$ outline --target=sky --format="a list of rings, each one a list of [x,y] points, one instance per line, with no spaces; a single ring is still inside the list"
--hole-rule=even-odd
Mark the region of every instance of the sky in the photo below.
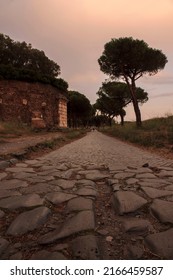
[[[137,82],[137,86],[141,87],[148,92],[149,100],[147,103],[141,106],[142,119],[146,119],[173,114],[173,38],[172,34],[173,26],[173,0],[67,0],[0,0],[0,32],[11,37],[14,41],[24,41],[32,44],[33,47],[44,51],[47,56],[61,66],[61,77],[69,83],[69,90],[74,90],[86,95],[93,105],[97,97],[96,93],[108,77],[101,72],[99,67],[98,60],[104,49],[104,45],[113,38],[128,37],[143,40],[151,47],[161,50],[167,56],[168,62],[163,70],[154,76],[147,76],[140,78]],[[135,117],[132,105],[129,105],[126,109],[126,120],[134,120]]]

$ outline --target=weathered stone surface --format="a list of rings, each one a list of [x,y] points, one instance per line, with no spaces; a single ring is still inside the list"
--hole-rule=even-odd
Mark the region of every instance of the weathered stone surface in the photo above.
[[[169,170],[163,170],[157,175],[160,177],[173,177],[173,170],[167,171]]]
[[[170,222],[168,223],[173,223],[173,202],[165,201],[157,199],[155,199],[150,208],[155,217],[161,222],[165,223]]]
[[[137,259],[141,259],[144,252],[142,248],[138,246],[135,245],[131,246],[133,245],[129,245],[127,249],[127,258],[130,259],[135,259],[135,260]]]
[[[58,252],[52,252],[44,250],[42,250],[36,253],[31,256],[30,260],[66,260],[66,258],[62,253]]]
[[[75,259],[84,260],[96,260],[100,259],[100,255],[98,246],[97,241],[95,236],[91,235],[87,235],[85,236],[81,236],[76,238],[71,242],[70,246],[72,250],[72,253]]]
[[[64,244],[59,244],[55,246],[53,246],[52,250],[55,251],[62,251],[68,249],[69,247],[68,243],[62,243]]]
[[[54,187],[46,183],[38,183],[38,184],[27,186],[29,187],[20,189],[21,193],[24,194],[33,194],[31,193],[41,194],[48,193],[53,191]],[[59,190],[61,190],[60,187]]]
[[[120,213],[118,214],[130,213],[128,212],[133,212],[145,205],[147,202],[147,200],[146,200],[140,196],[130,191],[119,191],[115,193],[114,192],[113,199],[114,197],[113,202],[115,209]]]
[[[29,166],[25,163],[18,163],[17,162],[16,167],[27,167]]]
[[[142,174],[137,174],[136,177],[138,179],[143,179],[147,178],[148,179],[157,178],[154,174],[150,173],[140,173]]]
[[[143,182],[138,182],[138,185],[141,187],[151,187],[155,189],[159,188],[160,187],[165,186],[165,184],[161,183],[155,183],[149,182],[145,182],[141,181]]]
[[[7,173],[3,172],[4,173],[0,173],[0,180],[4,179],[7,175]]]
[[[37,174],[35,173],[20,172],[16,172],[18,173],[13,174],[13,177],[17,179],[25,180],[29,178],[34,179],[32,178],[37,178]]]
[[[75,170],[74,169],[70,169],[66,171],[62,174],[64,175],[61,175],[61,178],[64,179],[71,179],[74,174],[75,174]]]
[[[108,179],[107,182],[109,186],[111,186],[115,184],[118,184],[119,180],[118,182],[118,179]]]
[[[20,196],[21,194],[21,193],[17,191],[13,191],[12,189],[12,191],[8,190],[0,190],[0,199],[3,198],[13,196]]]
[[[85,178],[89,180],[96,181],[98,181],[109,177],[109,174],[104,174],[98,170],[89,170],[91,171],[87,171],[86,175],[85,173]]]
[[[143,187],[141,188],[145,194],[149,197],[154,199],[155,198],[169,196],[173,195],[173,192],[169,191],[156,189],[148,187]]]
[[[86,210],[88,211],[82,211],[77,214],[71,218],[68,219],[63,225],[61,229],[58,228],[58,229],[51,233],[47,234],[40,238],[39,243],[42,244],[49,244],[59,239],[67,237],[72,235],[73,234],[81,232],[88,230],[94,230],[95,226],[94,214],[93,211],[92,211]]]
[[[22,187],[27,187],[28,185],[28,183],[27,182],[15,179],[10,179],[12,180],[4,180],[0,182],[0,189],[2,190],[6,189],[4,190],[12,189],[16,189]]]
[[[30,165],[34,165],[39,163],[40,162],[36,159],[32,159],[34,160],[27,160],[26,159],[25,164]]]
[[[87,199],[82,197],[79,197],[75,198],[71,200],[67,203],[67,210],[70,211],[77,211],[88,210],[92,210],[93,208],[93,201],[91,199]]]
[[[141,233],[145,233],[152,229],[152,227],[151,223],[147,220],[135,218],[127,218],[129,219],[125,220],[122,222],[122,226],[125,232],[130,232]]]
[[[2,238],[0,238],[0,256],[1,256],[9,245],[9,242],[6,240]]]
[[[163,258],[168,259],[173,259],[173,228],[166,231],[149,235],[145,238],[145,242],[148,246],[151,251],[156,254]]]
[[[169,185],[165,187],[165,190],[169,191],[173,191],[173,185]]]
[[[10,166],[10,162],[6,161],[0,161],[0,169],[4,169],[9,167]]]
[[[84,186],[88,186],[95,187],[96,186],[95,182],[94,182],[91,180],[81,179],[83,180],[78,180],[76,183],[77,186],[81,186],[79,185]]]
[[[63,163],[58,166],[57,167],[58,171],[59,170],[65,171],[68,170],[69,166],[65,163]]]
[[[60,187],[65,190],[68,189],[72,189],[74,186],[76,182],[75,180],[69,180],[61,179],[57,179],[59,180],[55,180],[50,183],[53,185],[55,185]]]
[[[113,184],[112,187],[113,192],[115,192],[121,190],[121,185],[119,184]]]
[[[6,171],[11,172],[18,173],[19,171],[19,173],[23,172],[30,173],[34,173],[36,172],[32,169],[34,168],[24,167],[9,167],[11,168],[6,168]]]
[[[96,197],[97,195],[97,191],[90,187],[86,187],[88,186],[84,187],[83,187],[77,190],[76,193],[77,194],[83,196],[89,196]]]
[[[39,207],[35,209],[25,212],[24,212],[17,217],[12,223],[10,226],[7,231],[7,235],[14,235],[12,236],[20,235],[24,234],[33,230],[37,228],[41,225],[45,223],[47,219],[51,212],[47,207]]]
[[[76,197],[76,195],[66,193],[60,192],[54,192],[47,194],[45,197],[47,200],[56,205],[67,201]]]
[[[116,179],[125,179],[133,177],[135,174],[136,173],[126,172],[121,172],[114,175],[115,180]]]
[[[109,231],[104,229],[99,229],[101,230],[97,230],[97,233],[101,235],[105,236],[109,234]]]
[[[0,210],[0,218],[4,217],[5,213],[4,212]]]
[[[126,180],[126,183],[129,185],[136,184],[139,180],[135,178],[130,178]]]
[[[140,167],[142,168],[138,168],[134,171],[139,174],[140,173],[152,173],[152,170],[150,168],[144,167]]]
[[[24,208],[40,206],[41,205],[43,205],[43,202],[44,200],[40,198],[37,194],[31,194],[27,195],[11,197],[3,199],[0,200],[0,207],[4,209],[14,210],[15,209],[24,207]]]
[[[13,260],[22,260],[22,258],[23,256],[21,252],[18,252],[16,253],[9,257],[11,258],[8,259]]]

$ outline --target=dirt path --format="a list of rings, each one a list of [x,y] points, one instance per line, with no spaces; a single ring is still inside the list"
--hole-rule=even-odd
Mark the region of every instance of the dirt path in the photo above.
[[[7,138],[9,139],[5,140],[5,143],[0,143],[0,156],[10,154],[15,152],[19,152],[29,147],[45,141],[48,140],[48,141],[59,137],[63,136],[63,133],[59,132],[55,132],[57,133],[46,133],[41,135],[27,136],[23,136],[16,138]]]

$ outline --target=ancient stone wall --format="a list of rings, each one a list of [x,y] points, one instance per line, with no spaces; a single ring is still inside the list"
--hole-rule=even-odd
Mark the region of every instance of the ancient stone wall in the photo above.
[[[0,80],[0,119],[3,121],[19,121],[35,127],[67,127],[67,99],[65,95],[61,93],[58,89],[50,85],[43,84],[39,83],[31,83],[19,81],[14,81]]]

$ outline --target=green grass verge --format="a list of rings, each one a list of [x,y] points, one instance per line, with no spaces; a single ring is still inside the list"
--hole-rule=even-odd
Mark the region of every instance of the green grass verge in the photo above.
[[[170,117],[154,118],[149,120],[143,121],[143,124],[141,128],[137,128],[135,123],[125,123],[124,127],[118,124],[117,124],[111,127],[107,127],[100,129],[100,131],[109,135],[120,138],[121,139],[147,147],[152,147],[156,148],[169,147],[173,144],[173,116],[168,116]]]

